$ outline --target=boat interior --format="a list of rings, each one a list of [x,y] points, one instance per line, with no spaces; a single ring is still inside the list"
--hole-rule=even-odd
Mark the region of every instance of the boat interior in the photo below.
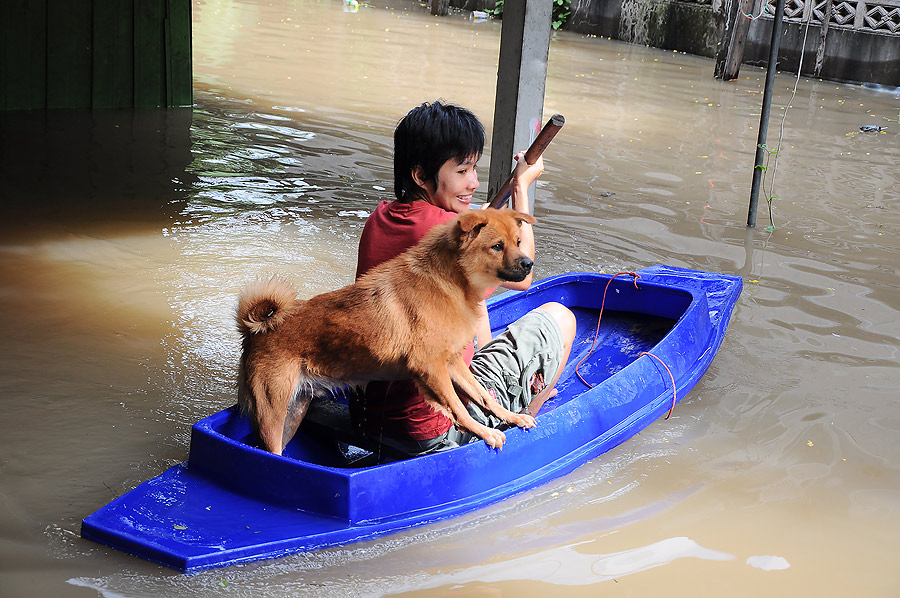
[[[641,352],[650,351],[671,331],[677,320],[669,314],[662,316],[618,310],[604,309],[601,319],[599,307],[570,306],[577,319],[577,331],[570,357],[557,385],[558,395],[544,404],[538,417],[555,409],[614,375],[638,358]],[[353,431],[347,406],[349,389],[343,393],[338,393],[331,399],[316,399],[292,441],[285,447],[284,455],[294,460],[335,468],[363,468],[410,458],[376,439],[361,436]],[[232,421],[218,431],[239,442],[256,447],[256,438],[248,424],[235,426]],[[690,294],[684,293],[683,309],[690,303]]]

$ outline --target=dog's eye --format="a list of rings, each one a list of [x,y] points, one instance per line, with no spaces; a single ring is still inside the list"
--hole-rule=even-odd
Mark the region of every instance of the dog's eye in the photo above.
[[[503,242],[499,242],[497,243],[491,247],[492,250],[500,252],[504,250],[504,246]]]

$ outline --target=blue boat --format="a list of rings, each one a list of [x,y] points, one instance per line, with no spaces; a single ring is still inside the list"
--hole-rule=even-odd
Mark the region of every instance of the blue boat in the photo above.
[[[569,362],[558,384],[559,394],[543,406],[534,429],[508,429],[504,448],[497,452],[480,441],[442,452],[409,459],[396,459],[387,449],[347,436],[346,407],[335,401],[317,405],[280,457],[256,448],[251,425],[234,406],[199,421],[192,428],[189,459],[119,497],[83,520],[81,536],[182,571],[195,571],[364,540],[448,518],[494,503],[559,477],[632,437],[673,408],[705,373],[721,343],[742,286],[740,277],[656,265],[631,276],[574,272],[542,280],[526,291],[501,294],[488,302],[493,325],[500,329],[535,307],[550,300],[565,304],[577,315],[578,331]]]

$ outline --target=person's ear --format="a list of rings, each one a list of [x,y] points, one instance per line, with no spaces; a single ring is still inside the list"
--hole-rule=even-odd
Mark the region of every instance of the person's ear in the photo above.
[[[424,189],[425,188],[424,169],[420,166],[416,166],[411,169],[411,174],[412,178],[416,184],[420,187]]]

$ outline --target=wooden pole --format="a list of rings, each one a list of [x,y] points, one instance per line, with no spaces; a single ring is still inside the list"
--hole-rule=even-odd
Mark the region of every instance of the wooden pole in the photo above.
[[[714,77],[726,81],[738,78],[743,56],[745,43],[751,20],[743,15],[752,13],[754,0],[731,0],[729,14],[727,15],[726,26],[717,56]]]
[[[534,164],[565,123],[565,118],[560,114],[556,114],[551,117],[525,153],[524,158],[527,164]],[[511,194],[511,186],[515,172],[513,171],[491,200],[489,206],[496,209],[507,205]]]
[[[833,4],[832,0],[826,0],[825,9],[825,13],[823,21],[821,25],[819,43],[817,50],[814,72],[814,77],[820,77],[825,53],[826,39],[833,10]],[[811,13],[809,18],[811,19],[813,15]]]
[[[756,223],[756,215],[759,195],[762,179],[766,150],[765,146],[772,98],[775,74],[777,69],[777,60],[782,28],[785,5],[785,0],[778,0],[772,26],[769,59],[767,66],[762,108],[751,190],[747,226],[754,227]]]

